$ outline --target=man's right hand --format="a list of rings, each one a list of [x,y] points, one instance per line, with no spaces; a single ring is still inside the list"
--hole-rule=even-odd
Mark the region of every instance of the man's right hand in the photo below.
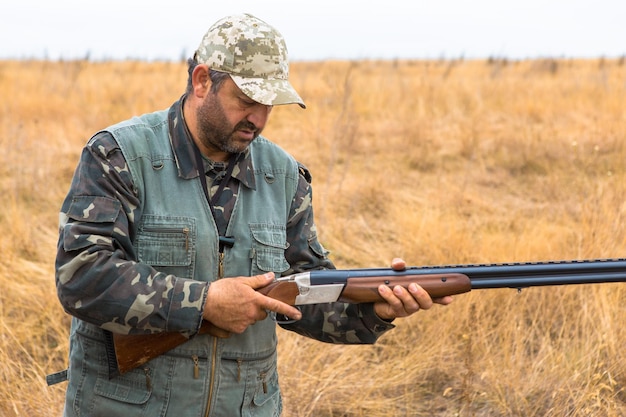
[[[301,312],[296,308],[273,298],[265,296],[256,290],[272,283],[274,279],[274,272],[264,274],[251,277],[243,277],[225,278],[215,281],[210,284],[203,314],[203,318],[217,327],[226,331],[239,334],[245,331],[247,327],[267,317],[269,310],[286,316],[297,321],[301,318]]]

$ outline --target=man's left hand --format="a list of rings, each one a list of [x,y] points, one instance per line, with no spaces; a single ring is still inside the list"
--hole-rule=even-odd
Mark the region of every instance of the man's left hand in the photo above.
[[[450,304],[454,299],[450,296],[432,299],[428,293],[418,284],[412,283],[406,288],[399,285],[392,288],[385,285],[380,285],[378,289],[380,296],[386,301],[381,301],[374,304],[374,309],[376,313],[381,319],[390,320],[400,317],[406,317],[411,315],[422,309],[430,309],[435,304],[440,304],[445,305]],[[390,266],[395,270],[403,270],[407,267],[405,261],[399,258],[394,258]]]

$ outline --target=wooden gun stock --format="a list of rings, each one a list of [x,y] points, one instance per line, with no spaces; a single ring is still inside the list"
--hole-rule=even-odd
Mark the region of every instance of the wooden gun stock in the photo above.
[[[112,334],[112,338],[115,364],[109,364],[110,376],[114,376],[123,374],[146,363],[152,359],[159,356],[184,343],[190,339],[178,332],[160,332],[162,333],[128,335]],[[207,321],[203,321],[198,334],[210,334],[216,337],[229,337],[229,333]],[[106,349],[111,349],[108,345]]]
[[[379,276],[357,277],[347,278],[341,296],[337,299],[327,301],[335,301],[351,303],[368,303],[382,300],[378,292],[378,286],[382,284],[395,286],[400,285],[406,288],[411,282],[415,282],[422,286],[432,297],[441,297],[470,291],[471,285],[469,278],[462,274],[407,275],[392,277],[381,274]],[[146,363],[152,359],[169,351],[189,340],[186,336],[177,332],[161,332],[163,333],[128,335],[112,334],[112,347],[108,346],[110,362],[109,367],[111,377],[123,374]],[[291,281],[276,281],[257,291],[291,305],[297,305],[297,298],[300,293],[297,283]],[[223,338],[228,337],[230,333],[204,320],[198,333]]]

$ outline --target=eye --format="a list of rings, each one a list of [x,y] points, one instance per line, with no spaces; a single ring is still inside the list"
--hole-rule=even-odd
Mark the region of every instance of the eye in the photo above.
[[[239,98],[239,100],[242,106],[246,107],[250,107],[255,105],[256,103],[255,101],[246,96],[243,96]]]

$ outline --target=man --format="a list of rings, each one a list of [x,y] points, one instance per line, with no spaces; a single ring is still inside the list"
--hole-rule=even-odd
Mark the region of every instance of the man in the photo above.
[[[357,305],[337,303],[296,308],[256,292],[280,274],[334,267],[317,238],[311,203],[310,175],[306,169],[276,145],[260,136],[274,105],[295,103],[306,106],[288,81],[287,50],[282,36],[266,23],[248,14],[227,17],[213,24],[189,64],[188,91],[167,110],[141,116],[110,127],[92,137],[85,148],[60,214],[60,235],[56,266],[56,280],[60,302],[72,316],[69,370],[56,380],[68,379],[65,416],[278,416],[282,407],[276,371],[276,322],[269,316],[288,317],[282,327],[323,341],[339,343],[371,343],[392,327],[391,320],[431,307],[433,300],[418,286],[389,288],[381,285],[380,293],[385,302]],[[180,346],[121,376],[109,379],[107,340],[111,333],[136,334],[180,331],[190,339]],[[203,319],[231,334],[227,339],[198,333]],[[405,263],[397,258],[391,266],[401,269]],[[448,304],[450,297],[434,301]]]

